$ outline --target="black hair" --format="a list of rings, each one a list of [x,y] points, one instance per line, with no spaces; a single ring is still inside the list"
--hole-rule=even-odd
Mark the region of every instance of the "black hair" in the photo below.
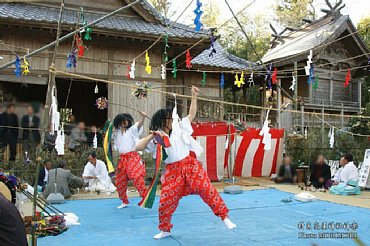
[[[94,160],[97,156],[95,151],[94,151],[89,154],[93,159],[94,157]]]
[[[353,156],[350,154],[348,153],[343,155],[344,159],[345,159],[349,162],[352,162],[353,160]]]
[[[45,165],[49,162],[51,162],[51,160],[49,159],[47,159],[43,161],[44,166]]]
[[[130,128],[133,124],[134,120],[131,114],[125,113],[121,114],[119,114],[114,118],[113,123],[113,124],[116,129],[119,129],[124,121],[126,120],[128,123],[128,127],[127,125],[126,129]]]
[[[172,115],[172,108],[164,108],[157,111],[157,112],[153,114],[152,119],[151,117],[150,127],[149,127],[151,131],[164,130],[166,122],[166,118],[171,117]]]
[[[66,166],[66,161],[64,160],[60,160],[58,164],[57,168],[62,168],[63,170]]]
[[[11,103],[7,104],[7,109],[10,109],[11,107],[15,107],[15,104],[14,103]]]

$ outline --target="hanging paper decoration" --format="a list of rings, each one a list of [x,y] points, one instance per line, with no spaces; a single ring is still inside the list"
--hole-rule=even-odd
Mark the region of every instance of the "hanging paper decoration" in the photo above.
[[[288,88],[293,91],[295,90],[296,83],[296,80],[294,75],[292,75],[292,83],[290,87]]]
[[[311,49],[310,52],[308,56],[307,57],[307,65],[305,67],[305,71],[306,75],[310,75],[311,65],[313,62],[312,63],[313,53]]]
[[[77,47],[78,51],[78,57],[82,57],[84,54],[84,48],[85,48],[83,44],[82,38],[77,34],[75,36],[75,46]]]
[[[58,111],[57,99],[55,93],[55,86],[52,87],[51,106],[49,112],[49,117],[51,121],[50,123],[51,127],[50,132],[53,136],[55,131],[59,130],[60,122],[60,114]]]
[[[217,53],[217,52],[214,45],[215,41],[214,34],[212,31],[211,38],[211,48],[210,46],[211,50],[211,54],[210,52],[209,57],[213,57],[213,55]]]
[[[134,59],[130,67],[129,72],[129,78],[134,79],[135,79],[135,69],[136,63]]]
[[[201,85],[204,87],[206,84],[206,72],[203,72],[203,77],[202,78]]]
[[[176,79],[177,77],[177,66],[176,59],[173,59],[172,64],[173,62],[173,69],[172,74],[173,72],[173,78]]]
[[[81,9],[81,17],[80,22],[81,20],[84,27],[82,31],[81,30],[81,34],[84,33],[85,33],[84,38],[86,40],[92,40],[91,35],[91,34],[93,30],[92,28],[88,27],[87,26],[87,21],[85,20],[84,11],[83,7],[79,8]]]
[[[310,84],[314,82],[314,66],[312,63],[310,69],[309,77],[307,82],[309,83],[307,84]]]
[[[203,4],[199,1],[201,0],[197,0],[196,4],[197,6],[195,10],[194,11],[194,12],[196,16],[194,20],[195,28],[196,31],[198,32],[202,28],[203,24],[202,25],[200,18],[201,20],[201,16],[203,12],[201,9],[202,5]]]
[[[241,84],[240,86],[240,81],[238,77],[238,76],[237,72],[234,77],[235,78],[234,83],[234,85],[237,85],[240,89]]]
[[[259,134],[261,136],[263,136],[262,142],[264,145],[264,150],[268,151],[269,150],[271,149],[271,134],[269,133],[270,127],[269,129],[268,122],[269,124],[268,118],[270,110],[269,108],[266,114],[266,117],[262,128]]]
[[[192,57],[191,57],[189,49],[186,51],[186,67],[187,69],[191,69],[192,68],[191,61]]]
[[[77,52],[75,48],[73,52],[68,54],[68,58],[66,67],[69,69],[73,68],[71,67],[75,68],[77,67],[76,51]]]
[[[151,84],[146,82],[142,82],[144,83],[136,83],[137,87],[138,88],[134,89],[132,94],[139,99],[146,98],[147,98],[149,90],[152,88]]]
[[[29,69],[29,64],[25,57],[23,59],[23,64],[21,65],[22,71],[22,75],[26,75],[30,72]]]
[[[240,82],[243,86],[245,83],[245,78],[244,71],[242,71],[240,78]]]
[[[152,69],[150,63],[150,58],[147,50],[145,54],[146,65],[145,70],[147,73],[147,74],[151,74],[152,73]]]
[[[272,63],[271,63],[268,68],[267,70],[267,74],[265,76],[265,81],[268,85],[268,89],[272,89],[271,81],[271,77]]]
[[[329,142],[330,148],[333,148],[334,146],[335,138],[334,140],[335,130],[333,126],[332,126],[329,131],[328,138],[329,136]]]
[[[127,65],[127,74],[126,75],[129,80],[131,78],[130,74],[131,66],[129,65]]]
[[[277,72],[278,72],[277,68],[275,68],[271,78],[272,82],[272,84],[276,84],[277,82]]]
[[[168,41],[168,36],[169,35],[165,34],[164,39],[165,44],[164,48],[163,59],[163,63],[167,63],[168,61],[168,56],[167,49],[169,48]]]
[[[63,128],[59,129],[61,130],[57,130],[57,136],[55,142],[55,149],[58,155],[64,155],[65,137]]]
[[[244,71],[243,70],[239,80],[238,75],[239,74],[235,74],[235,78],[234,85],[236,85],[239,89],[244,83]]]
[[[253,73],[253,71],[252,71],[248,81],[249,85],[250,86],[254,86]]]
[[[318,88],[319,78],[317,74],[313,84],[313,89],[315,89],[316,90]]]
[[[15,70],[14,70],[16,77],[20,77],[21,75],[21,67],[20,60],[18,56],[19,55],[16,55]]]
[[[115,170],[114,171],[113,160],[113,152],[111,142],[112,138],[113,126],[114,128],[113,122],[111,122],[108,120],[105,124],[103,128],[104,136],[103,146],[106,162],[107,167],[109,175],[110,176],[114,176]]]
[[[344,85],[344,87],[347,87],[348,86],[351,79],[351,73],[350,69],[348,69],[345,82]]]
[[[97,147],[97,135],[95,130],[94,134],[93,143],[93,149],[97,149],[98,145]]]
[[[166,78],[166,68],[164,64],[161,64],[161,76],[162,80],[165,80]]]
[[[85,40],[92,40],[91,35],[91,34],[93,30],[92,28],[88,27],[87,26],[86,31],[84,37]]]
[[[95,95],[96,94],[100,93],[99,92],[97,82],[94,90]]]
[[[304,130],[304,136],[306,140],[308,136],[308,127],[305,127]]]
[[[108,108],[108,100],[104,97],[100,97],[96,99],[96,105],[99,110],[103,110],[107,108]]]
[[[220,78],[220,88],[223,89],[225,85],[224,77],[224,73],[221,73]]]

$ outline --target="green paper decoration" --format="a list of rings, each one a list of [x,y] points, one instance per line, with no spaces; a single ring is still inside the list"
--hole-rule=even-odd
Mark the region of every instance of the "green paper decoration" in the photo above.
[[[313,84],[313,89],[315,89],[316,90],[318,88],[319,78],[317,74],[315,80]]]
[[[204,87],[206,84],[206,72],[203,72],[203,77],[201,83],[202,86]]]
[[[89,27],[87,28],[86,29],[84,37],[85,40],[92,40],[91,35],[91,34],[93,30],[93,29]]]
[[[173,72],[173,78],[176,79],[177,77],[177,66],[176,59],[173,59],[172,64],[173,62],[173,69],[172,74]]]
[[[163,59],[163,63],[167,63],[168,61],[168,55],[167,50],[170,46],[168,44],[168,36],[167,33],[164,37],[165,46],[164,47]]]

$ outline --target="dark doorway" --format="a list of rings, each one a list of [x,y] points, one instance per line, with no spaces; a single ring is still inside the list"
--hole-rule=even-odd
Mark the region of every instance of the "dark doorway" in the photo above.
[[[57,79],[58,99],[59,108],[71,108],[74,116],[75,114],[76,121],[83,121],[88,126],[95,125],[99,127],[103,125],[107,119],[107,109],[99,110],[95,104],[97,98],[102,97],[108,98],[108,94],[107,85],[103,83],[98,83],[98,93],[95,93],[95,88],[96,84],[91,82],[86,82],[77,80],[65,79]]]

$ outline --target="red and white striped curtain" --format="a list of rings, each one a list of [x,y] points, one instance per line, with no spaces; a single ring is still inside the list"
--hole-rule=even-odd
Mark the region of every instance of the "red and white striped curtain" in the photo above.
[[[225,122],[208,122],[206,123],[193,123],[193,127],[194,131],[193,135],[203,148],[203,152],[198,158],[202,163],[209,176],[212,181],[219,181],[226,176],[230,176],[227,172],[229,163],[229,148],[231,151],[231,164],[233,168],[233,175],[245,177],[254,177],[269,176],[273,173],[276,173],[276,165],[281,162],[284,143],[283,137],[284,133],[284,129],[270,129],[272,140],[271,150],[265,151],[262,142],[262,137],[259,135],[260,129],[252,128],[248,128],[240,134],[235,135],[236,129],[232,126],[229,127]],[[230,130],[231,134],[230,140],[227,140],[227,136]],[[230,143],[231,148],[228,147]]]

